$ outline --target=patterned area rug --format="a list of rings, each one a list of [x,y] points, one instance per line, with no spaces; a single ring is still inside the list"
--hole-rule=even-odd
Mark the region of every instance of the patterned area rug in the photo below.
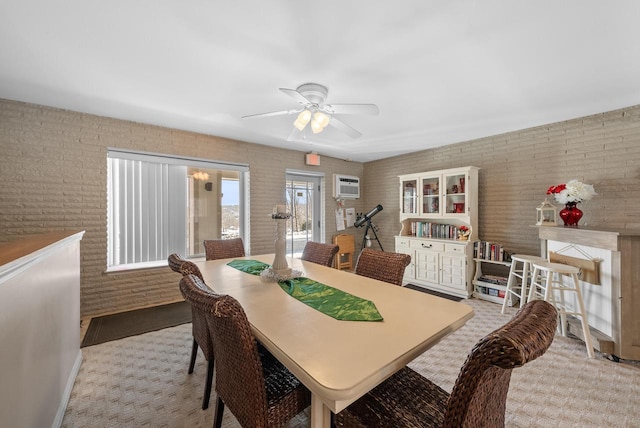
[[[212,427],[215,397],[213,392],[209,409],[202,411],[201,405],[206,369],[205,358],[199,353],[194,374],[187,374],[191,345],[191,326],[186,324],[175,327],[105,343],[83,349],[83,361],[62,423],[63,427],[109,426],[114,427]],[[545,355],[526,366],[513,371],[506,409],[506,427],[637,427],[640,420],[640,365],[627,362],[613,363],[596,352],[596,359],[588,359],[583,341],[557,336],[549,351]],[[463,301],[474,308],[475,316],[462,328],[414,360],[410,366],[450,391],[467,354],[480,338],[506,322],[516,311],[511,307],[506,315],[500,314],[500,305],[476,299]],[[308,427],[308,409],[288,424],[289,428]],[[238,423],[230,412],[225,411],[223,427],[238,428]]]

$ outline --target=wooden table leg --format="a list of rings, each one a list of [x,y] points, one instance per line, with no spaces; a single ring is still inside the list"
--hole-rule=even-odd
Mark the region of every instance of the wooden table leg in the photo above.
[[[317,395],[312,393],[311,402],[311,428],[330,428],[330,410],[322,401]]]

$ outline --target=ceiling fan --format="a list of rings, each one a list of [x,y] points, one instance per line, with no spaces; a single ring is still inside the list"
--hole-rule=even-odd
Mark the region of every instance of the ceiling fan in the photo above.
[[[375,115],[379,114],[379,108],[374,104],[325,104],[328,93],[328,87],[315,83],[305,83],[294,89],[278,88],[295,100],[302,106],[296,109],[277,111],[244,116],[244,118],[266,117],[284,115],[297,115],[293,129],[286,140],[292,140],[302,132],[309,123],[313,134],[320,133],[328,124],[354,138],[361,137],[361,133],[335,116],[336,115],[353,115],[358,114]]]

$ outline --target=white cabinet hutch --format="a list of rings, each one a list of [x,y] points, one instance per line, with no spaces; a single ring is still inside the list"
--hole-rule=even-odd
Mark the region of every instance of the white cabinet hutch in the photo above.
[[[473,240],[477,236],[478,186],[478,168],[469,166],[457,168],[410,174],[399,176],[400,183],[400,216],[401,230],[396,239],[395,251],[411,255],[412,261],[405,271],[404,281],[438,291],[466,298],[472,294],[473,256]],[[469,235],[459,239],[459,233],[467,227]]]

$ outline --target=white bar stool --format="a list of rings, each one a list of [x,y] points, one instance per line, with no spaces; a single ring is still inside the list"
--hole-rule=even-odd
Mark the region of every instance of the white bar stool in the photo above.
[[[504,301],[502,307],[502,314],[504,314],[511,294],[519,299],[519,307],[522,307],[527,300],[528,286],[531,282],[531,275],[533,271],[533,262],[544,262],[547,260],[538,256],[516,254],[511,256],[511,265],[506,288]],[[521,267],[517,266],[521,263]]]
[[[543,262],[534,262],[532,278],[528,299],[529,301],[541,297],[555,306],[561,319],[560,325],[562,335],[566,337],[566,315],[580,316],[584,338],[589,358],[594,358],[594,354],[588,322],[578,278],[579,269],[575,267],[557,263]],[[578,310],[568,308],[565,302],[565,292],[573,292],[575,293],[578,306]],[[571,283],[567,284],[563,279],[564,276],[569,277]],[[560,301],[556,299],[556,290]]]

